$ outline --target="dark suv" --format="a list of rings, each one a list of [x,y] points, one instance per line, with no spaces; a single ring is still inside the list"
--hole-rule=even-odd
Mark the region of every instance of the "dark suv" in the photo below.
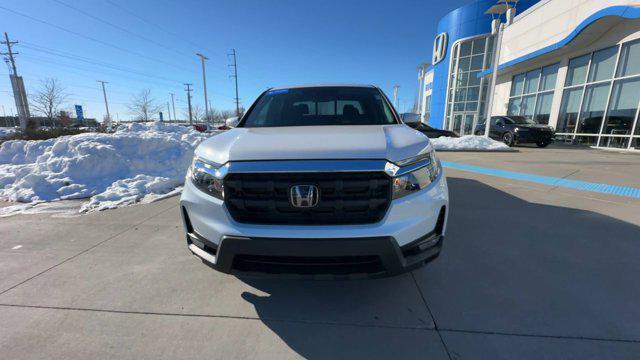
[[[489,135],[493,139],[502,141],[509,146],[525,143],[534,143],[539,147],[545,147],[553,142],[554,133],[554,129],[550,126],[539,124],[532,120],[522,116],[495,116],[491,118],[490,132]],[[474,134],[478,135],[483,135],[485,131],[485,120],[477,124]]]

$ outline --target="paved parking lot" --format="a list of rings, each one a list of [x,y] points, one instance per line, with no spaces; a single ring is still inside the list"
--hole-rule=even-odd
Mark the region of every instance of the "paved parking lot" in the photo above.
[[[149,204],[70,218],[57,218],[50,215],[23,215],[0,219],[0,358],[29,358],[313,358],[530,359],[553,358],[597,359],[608,358],[630,359],[640,357],[640,199],[557,187],[447,168],[451,199],[449,227],[442,256],[429,266],[399,277],[361,281],[289,281],[242,279],[212,271],[189,254],[184,243],[176,197]],[[639,188],[640,156],[556,147],[547,149],[521,148],[519,153],[490,154],[474,153],[441,153],[441,159],[458,163]]]

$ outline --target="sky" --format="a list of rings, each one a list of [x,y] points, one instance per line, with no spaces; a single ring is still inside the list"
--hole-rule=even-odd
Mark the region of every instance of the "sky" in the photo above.
[[[68,96],[64,108],[72,111],[74,105],[82,105],[86,117],[101,120],[106,113],[99,80],[105,81],[111,115],[114,120],[128,120],[133,116],[127,106],[134,95],[148,88],[156,103],[162,106],[166,120],[170,93],[174,93],[177,118],[186,119],[186,95],[184,83],[193,83],[193,104],[204,109],[202,73],[198,52],[208,56],[206,66],[208,99],[214,109],[235,109],[235,90],[228,53],[235,48],[237,52],[239,95],[242,106],[249,107],[260,93],[269,87],[311,83],[361,83],[378,85],[391,99],[394,84],[399,85],[400,111],[410,111],[418,92],[417,65],[430,60],[438,20],[446,13],[472,0],[426,1],[332,0],[314,1],[292,0],[181,0],[24,0],[18,1],[0,0],[1,31],[8,33],[11,41],[18,41],[14,48],[19,75],[23,76],[28,95],[33,94],[45,78],[57,78]],[[7,67],[0,67],[0,115],[16,113]]]

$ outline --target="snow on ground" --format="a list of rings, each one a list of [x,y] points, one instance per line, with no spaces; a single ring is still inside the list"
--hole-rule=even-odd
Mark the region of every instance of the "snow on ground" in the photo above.
[[[506,144],[483,136],[468,135],[457,138],[447,137],[434,138],[430,140],[436,150],[468,150],[501,151],[508,150],[509,148]]]
[[[185,126],[156,123],[141,124],[133,123],[120,126],[114,134],[88,133],[39,141],[7,141],[0,146],[0,200],[28,203],[2,208],[0,216],[18,212],[24,213],[42,207],[39,203],[72,199],[89,198],[80,208],[81,212],[93,211],[122,206],[141,201],[151,201],[167,194],[175,193],[175,189],[182,185],[186,171],[192,159],[194,148],[208,136]]]
[[[11,135],[17,131],[16,128],[10,127],[0,127],[0,139],[7,137]]]

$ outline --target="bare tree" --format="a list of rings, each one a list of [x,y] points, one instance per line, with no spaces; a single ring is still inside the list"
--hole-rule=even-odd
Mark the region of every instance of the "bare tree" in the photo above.
[[[133,96],[131,102],[128,106],[128,108],[136,120],[148,121],[153,118],[155,114],[161,112],[162,106],[156,104],[155,99],[151,97],[151,89],[144,89],[138,94]]]
[[[53,127],[53,120],[57,117],[59,108],[69,95],[65,93],[64,87],[62,87],[57,79],[53,78],[46,78],[40,81],[40,86],[30,98],[32,108],[47,118]]]

